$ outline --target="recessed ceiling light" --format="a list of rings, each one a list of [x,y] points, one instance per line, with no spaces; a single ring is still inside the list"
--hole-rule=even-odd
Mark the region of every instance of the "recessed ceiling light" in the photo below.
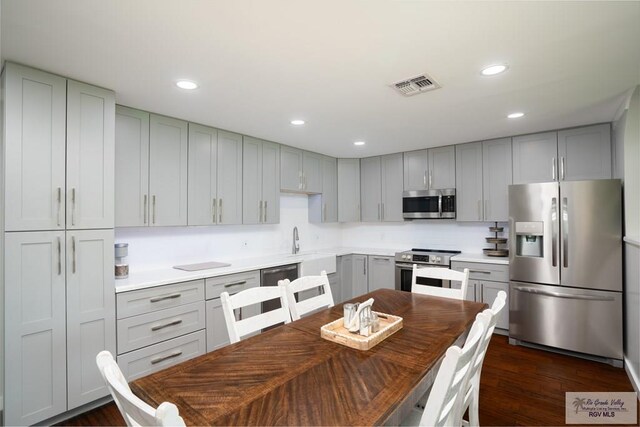
[[[494,75],[499,74],[507,70],[507,65],[501,64],[495,64],[497,65],[492,65],[483,69],[481,73],[486,76],[490,76]]]
[[[365,141],[356,141],[355,143],[354,141],[354,145],[358,146],[362,146],[365,145]]]
[[[297,119],[295,120],[291,120],[290,124],[291,123],[293,125],[300,126],[305,124],[305,122],[306,121]]]
[[[187,90],[192,90],[198,88],[198,86],[195,82],[187,80],[180,80],[176,82],[176,84],[179,88]]]
[[[507,117],[511,119],[523,117],[524,115],[524,113],[520,112],[516,112],[508,115]]]

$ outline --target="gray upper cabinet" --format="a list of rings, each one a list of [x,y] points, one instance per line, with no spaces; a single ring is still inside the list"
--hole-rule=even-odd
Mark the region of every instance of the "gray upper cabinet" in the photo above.
[[[483,193],[484,201],[483,212],[485,221],[508,221],[508,188],[512,183],[512,145],[511,138],[504,138],[482,142],[483,154]]]
[[[553,181],[558,179],[557,164],[557,132],[547,132],[536,134],[513,137],[513,184],[519,184],[545,182]]]
[[[360,159],[338,159],[337,163],[338,195],[338,222],[355,222],[360,220]]]
[[[217,184],[218,144],[218,130],[195,124],[189,122],[188,161],[188,225],[211,225],[217,223]]]
[[[428,170],[427,149],[402,153],[404,165],[403,169],[404,179],[404,190],[423,190],[428,189]]]
[[[382,207],[382,221],[403,221],[402,204],[403,182],[403,158],[402,153],[397,153],[388,155],[382,156],[381,160],[382,176],[382,189],[381,193]]]
[[[382,207],[382,197],[381,190],[382,186],[381,165],[381,156],[365,158],[360,160],[361,184],[360,190],[361,210],[361,220],[364,222],[381,221],[382,217],[381,209]]]
[[[217,197],[218,199],[218,224],[242,224],[242,219],[242,135],[224,131],[218,131]]]
[[[462,144],[456,146],[456,221],[483,221],[483,216],[482,208],[483,200],[483,157],[482,142],[476,142],[472,143]]]
[[[109,392],[99,371],[94,368],[96,354],[105,349],[116,355],[115,285],[113,272],[114,254],[113,248],[114,239],[112,230],[80,230],[66,233],[66,254],[67,344],[68,409],[72,409],[108,395]]]
[[[242,220],[242,135],[223,131],[200,125],[189,123],[188,200],[188,225],[240,224]]]
[[[428,155],[429,167],[427,180],[430,189],[444,189],[455,188],[456,183],[455,180],[455,146],[443,146],[445,147],[440,147],[428,149]]]
[[[457,221],[508,221],[508,187],[511,183],[511,138],[504,138],[495,140],[456,145],[456,184]]]
[[[150,210],[150,226],[174,226],[187,225],[187,169],[188,161],[187,157],[188,149],[187,122],[167,117],[150,114],[150,172],[149,176]]]
[[[4,425],[31,425],[61,413],[67,409],[67,380],[65,298],[65,231],[36,232],[6,233],[4,257],[5,273],[4,282],[11,285],[4,288],[5,343],[5,364]],[[85,368],[95,370],[95,362]]]
[[[4,72],[4,95],[5,157],[4,161],[6,186],[5,191],[5,231],[65,229],[65,129],[66,99],[66,82],[64,78],[7,62]]]
[[[116,108],[115,127],[115,227],[144,226],[149,224],[149,113],[117,105]]]
[[[243,190],[242,194],[243,200],[243,224],[254,224],[265,223],[274,224],[279,222],[280,160],[280,145],[245,136],[243,143]]]
[[[302,172],[303,162],[303,152],[301,150],[286,146],[281,146],[280,152],[281,154],[281,159],[280,163],[281,167],[281,191],[286,192],[303,192],[303,186]]]
[[[322,162],[322,194],[309,195],[309,222],[320,222],[325,223],[338,221],[338,202],[337,171],[337,159],[323,155]]]
[[[66,224],[68,229],[114,228],[114,155],[115,96],[112,91],[69,80],[67,90],[67,160],[66,179],[67,195]]]
[[[611,168],[611,132],[610,123],[558,131],[559,180],[611,179],[612,175]]]
[[[379,289],[395,289],[395,261],[394,257],[376,256],[372,256],[368,256],[368,288],[369,292]]]
[[[303,151],[303,190],[308,193],[321,193],[323,189],[322,170],[323,172],[323,160],[324,156],[313,152]]]

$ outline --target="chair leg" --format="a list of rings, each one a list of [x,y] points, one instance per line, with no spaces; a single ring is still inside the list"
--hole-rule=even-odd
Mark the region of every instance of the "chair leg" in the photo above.
[[[469,423],[471,427],[477,427],[480,425],[479,422],[479,384],[474,384],[471,400],[469,407]]]

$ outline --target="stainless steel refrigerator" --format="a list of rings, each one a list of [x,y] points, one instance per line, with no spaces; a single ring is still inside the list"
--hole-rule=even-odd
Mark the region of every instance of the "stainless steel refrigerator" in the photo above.
[[[623,357],[622,242],[622,195],[620,179],[515,185],[509,187],[510,332],[511,339],[543,345],[605,358],[614,365],[620,365]]]

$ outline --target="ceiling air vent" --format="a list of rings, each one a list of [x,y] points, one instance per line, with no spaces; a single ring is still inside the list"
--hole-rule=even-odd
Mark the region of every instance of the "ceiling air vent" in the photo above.
[[[392,84],[391,86],[404,96],[410,96],[418,94],[424,92],[437,89],[441,87],[436,81],[425,74],[403,80]]]

